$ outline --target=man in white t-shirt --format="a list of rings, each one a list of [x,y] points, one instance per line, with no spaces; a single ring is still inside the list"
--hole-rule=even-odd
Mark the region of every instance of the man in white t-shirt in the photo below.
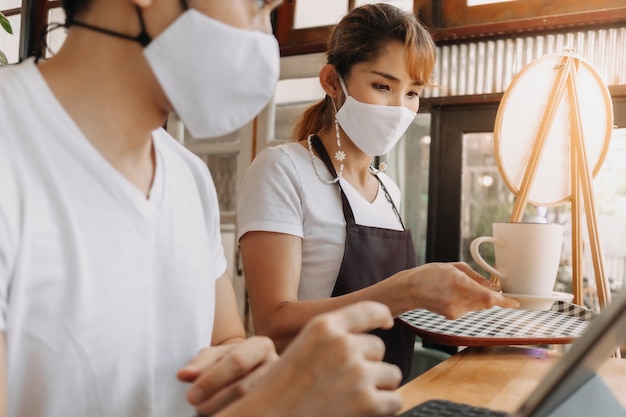
[[[0,416],[140,416],[187,417],[197,412],[220,416],[270,415],[291,416],[387,416],[400,408],[401,398],[393,391],[401,378],[397,368],[380,362],[384,349],[381,340],[362,332],[393,325],[389,309],[379,304],[366,302],[314,319],[279,360],[268,338],[254,337],[246,340],[228,275],[219,232],[219,209],[213,182],[205,165],[160,128],[171,111],[177,112],[192,135],[199,137],[219,136],[239,128],[260,111],[272,95],[278,75],[278,48],[269,23],[269,14],[280,0],[63,0],[69,34],[60,52],[48,61],[29,60],[0,72]]]

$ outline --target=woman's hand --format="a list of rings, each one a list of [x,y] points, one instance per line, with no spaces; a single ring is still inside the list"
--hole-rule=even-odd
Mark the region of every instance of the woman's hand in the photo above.
[[[429,263],[416,268],[400,272],[397,277],[402,279],[407,285],[412,298],[413,308],[425,308],[433,312],[440,314],[449,319],[456,319],[469,312],[490,308],[496,306],[507,308],[516,308],[520,306],[517,300],[505,297],[486,279],[463,262],[453,263]]]

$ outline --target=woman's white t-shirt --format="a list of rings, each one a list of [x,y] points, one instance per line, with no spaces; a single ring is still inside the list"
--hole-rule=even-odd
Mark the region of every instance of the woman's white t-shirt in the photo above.
[[[299,300],[330,298],[342,262],[346,233],[339,187],[335,184],[327,184],[319,180],[314,171],[309,150],[297,142],[282,145],[264,149],[254,160],[246,175],[239,192],[237,206],[238,238],[251,231],[266,231],[294,235],[302,238],[302,266],[298,296]],[[375,200],[370,203],[344,179],[340,179],[341,185],[353,210],[356,223],[361,225],[402,230],[400,223],[380,186]],[[398,187],[387,175],[379,173],[397,208],[400,203],[400,193]],[[332,179],[331,175],[319,157],[313,157],[318,170],[323,179]],[[281,254],[266,254],[280,259]]]

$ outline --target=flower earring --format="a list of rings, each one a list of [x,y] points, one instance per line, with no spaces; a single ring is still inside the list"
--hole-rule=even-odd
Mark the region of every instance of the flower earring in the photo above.
[[[375,166],[370,166],[370,172],[374,175],[383,172],[387,169],[387,167],[388,153],[383,161],[380,156],[375,156],[373,163],[377,164],[378,168],[373,167]]]
[[[340,132],[339,128],[339,124],[336,118],[336,116],[334,120],[336,135],[336,142],[338,149],[336,152],[334,156],[337,161],[340,162],[340,168],[339,177],[343,171],[343,167],[344,167],[343,161],[345,160],[346,156],[345,152],[341,149]],[[333,101],[333,105],[334,107],[334,103]],[[336,109],[335,112],[336,114]]]
[[[378,169],[379,172],[384,172],[387,168],[388,155],[386,155],[384,159],[384,160],[381,158],[379,158]]]
[[[336,118],[337,109],[333,99],[331,98],[332,105],[335,111],[335,116],[334,120],[336,135],[336,142],[338,149],[334,155],[335,160],[339,162],[340,166],[336,177],[330,180],[327,180],[321,177],[315,162],[315,156],[312,148],[311,135],[307,136],[307,142],[312,165],[315,173],[318,179],[322,182],[328,184],[333,184],[339,181],[342,176],[344,168],[344,161],[346,157],[345,152],[341,148],[340,132],[339,128],[339,124]]]

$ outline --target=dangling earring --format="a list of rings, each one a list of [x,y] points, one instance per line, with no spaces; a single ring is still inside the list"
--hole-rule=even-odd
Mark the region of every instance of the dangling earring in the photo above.
[[[335,126],[336,134],[336,142],[338,149],[335,154],[334,157],[339,163],[340,161],[340,167],[338,175],[338,177],[341,177],[344,168],[344,164],[343,161],[345,160],[346,156],[345,152],[341,149],[340,133],[339,126],[337,119],[335,118],[334,122]]]
[[[374,168],[376,167],[370,165],[370,173],[374,175],[379,174],[377,173],[384,172],[387,168],[388,153],[383,161],[379,155],[375,157],[373,162],[374,164],[378,163],[378,168]]]
[[[318,170],[317,166],[315,162],[315,156],[312,148],[311,135],[307,136],[307,142],[312,165],[315,173],[318,179],[324,183],[329,184],[333,184],[339,181],[342,175],[344,168],[344,161],[346,157],[345,152],[341,148],[339,124],[336,118],[337,109],[333,99],[331,98],[332,105],[335,111],[335,116],[334,120],[336,135],[336,142],[338,149],[335,153],[334,157],[340,164],[339,170],[336,177],[331,180],[326,180],[322,178]]]
[[[384,172],[387,168],[387,162],[389,157],[388,153],[383,160],[382,157],[379,161],[378,167],[378,171],[380,172]]]

